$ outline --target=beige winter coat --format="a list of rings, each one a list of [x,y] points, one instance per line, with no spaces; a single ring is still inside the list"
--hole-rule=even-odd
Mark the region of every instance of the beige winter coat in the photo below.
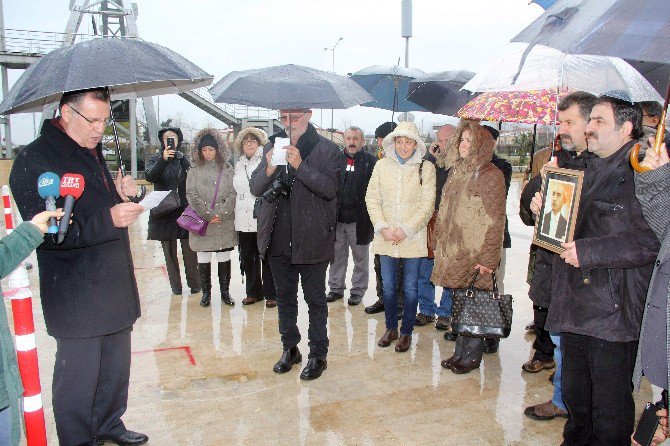
[[[228,162],[223,163],[223,172],[218,189],[218,193],[213,211],[210,207],[215,194],[215,187],[219,174],[220,168],[215,161],[206,161],[202,164],[198,163],[197,149],[199,140],[211,129],[204,129],[197,134],[194,143],[193,163],[186,180],[186,195],[189,205],[203,218],[209,222],[217,214],[221,217],[221,222],[217,224],[209,223],[205,236],[201,237],[189,232],[189,245],[195,252],[218,251],[233,248],[238,244],[237,234],[234,224],[234,212],[236,200],[236,194],[233,185],[234,170]],[[218,149],[224,160],[228,160],[229,154],[228,148],[216,130],[210,133],[217,139]]]
[[[399,258],[419,258],[427,256],[427,236],[426,227],[434,209],[436,176],[434,165],[427,161],[423,161],[420,183],[419,167],[422,162],[423,152],[417,148],[414,153],[405,163],[401,165],[394,148],[387,156],[376,163],[366,192],[366,204],[375,232],[371,248],[372,253]],[[402,228],[408,237],[396,245],[385,240],[381,234],[381,228]]]
[[[491,163],[494,146],[494,142],[489,132],[474,122],[468,121],[460,124],[454,133],[443,158],[438,159],[438,165],[442,165],[451,170],[443,190],[435,227],[435,237],[436,243],[434,267],[431,280],[435,285],[448,288],[466,288],[473,278],[475,265],[479,264],[494,270],[498,267],[501,258],[505,223],[506,188],[503,173]],[[466,127],[474,134],[473,143],[467,158],[460,158],[458,147],[461,135]],[[493,285],[492,275],[487,274],[478,276],[476,288],[491,289]]]

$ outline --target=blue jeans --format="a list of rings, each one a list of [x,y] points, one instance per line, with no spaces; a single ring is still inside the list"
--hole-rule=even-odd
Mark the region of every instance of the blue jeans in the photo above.
[[[439,306],[437,308],[436,313],[438,317],[450,317],[452,314],[452,305],[453,307],[452,294],[451,289],[447,288],[443,288],[442,296],[441,297]]]
[[[421,258],[398,258],[382,255],[380,257],[384,304],[385,310],[386,328],[390,330],[394,330],[398,328],[397,314],[397,266],[398,262],[402,262],[404,271],[403,283],[404,301],[402,325],[400,333],[404,335],[411,335],[415,324],[418,301],[418,280]]]
[[[561,381],[562,367],[562,357],[560,345],[560,333],[552,332],[550,335],[551,339],[555,346],[554,351],[554,360],[556,364],[553,381],[554,389],[552,403],[559,408],[563,410],[567,410],[563,400]]]
[[[427,258],[420,258],[418,281],[418,304],[419,312],[425,315],[432,316],[436,314],[435,293],[435,287],[430,280],[432,273],[435,260]]]

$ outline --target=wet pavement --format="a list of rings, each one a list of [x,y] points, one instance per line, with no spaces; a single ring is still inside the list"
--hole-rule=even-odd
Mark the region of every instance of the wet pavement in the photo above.
[[[362,305],[349,307],[345,299],[329,304],[328,328],[330,341],[328,368],[320,379],[304,383],[298,376],[307,359],[307,306],[300,302],[299,326],[304,338],[299,346],[303,354],[303,364],[280,376],[271,370],[281,354],[276,308],[266,309],[263,304],[241,306],[245,294],[236,251],[233,255],[231,293],[237,302],[235,308],[221,306],[216,279],[210,308],[199,307],[200,295],[171,295],[159,242],[146,241],[147,215],[130,228],[135,265],[142,303],[142,316],[134,326],[129,408],[124,418],[127,428],[148,434],[152,445],[284,444],[289,445],[371,445],[382,444],[531,445],[560,444],[564,419],[537,422],[522,415],[525,407],[550,400],[554,388],[548,380],[551,370],[529,375],[520,366],[531,357],[533,337],[525,332],[524,326],[532,320],[532,306],[527,296],[526,271],[532,229],[523,225],[518,216],[519,182],[513,182],[508,203],[512,247],[507,253],[505,292],[515,296],[512,335],[501,342],[499,353],[485,354],[481,367],[467,375],[456,375],[440,366],[440,361],[452,355],[455,343],[448,341],[431,325],[415,328],[411,349],[405,353],[396,353],[393,348],[378,348],[377,341],[384,331],[384,314],[367,315],[362,309],[376,300],[374,273]],[[39,307],[36,267],[30,273],[33,286],[38,350],[49,444],[58,444],[51,406],[51,381],[56,343],[47,336]],[[647,384],[635,397],[638,410],[652,397]]]

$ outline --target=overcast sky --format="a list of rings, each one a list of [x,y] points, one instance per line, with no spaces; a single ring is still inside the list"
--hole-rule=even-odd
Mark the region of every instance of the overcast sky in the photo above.
[[[140,37],[170,48],[186,57],[214,76],[216,82],[231,71],[291,63],[327,70],[332,70],[332,52],[323,50],[344,37],[335,50],[335,72],[345,75],[371,65],[394,65],[399,59],[404,66],[405,41],[400,35],[400,0],[189,0],[136,0],[139,9],[138,26]],[[427,72],[460,69],[481,70],[505,49],[510,39],[543,12],[540,7],[525,0],[413,0],[413,36],[410,40],[409,65]],[[5,28],[63,32],[70,14],[68,0],[3,0]],[[177,96],[169,95],[160,98],[160,120],[178,116],[185,125],[197,128],[209,123],[221,127],[221,123]],[[392,116],[389,111],[360,107],[335,111],[334,126],[359,125],[367,133]],[[14,143],[26,143],[33,139],[33,114],[23,114],[12,117]],[[417,112],[416,123],[426,131],[435,123],[447,123],[448,117]],[[92,33],[91,18],[87,15],[80,28],[79,33]],[[330,111],[323,111],[323,127],[330,127]],[[321,112],[315,110],[312,121],[321,125]],[[10,86],[22,72],[11,70]]]

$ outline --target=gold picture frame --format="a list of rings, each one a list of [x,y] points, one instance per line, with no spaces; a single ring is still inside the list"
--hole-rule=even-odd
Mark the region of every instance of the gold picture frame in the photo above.
[[[574,231],[578,213],[584,172],[575,170],[551,167],[545,167],[544,176],[541,187],[543,199],[539,214],[536,220],[533,237],[533,243],[541,247],[560,254],[565,250],[560,243],[573,241]]]

